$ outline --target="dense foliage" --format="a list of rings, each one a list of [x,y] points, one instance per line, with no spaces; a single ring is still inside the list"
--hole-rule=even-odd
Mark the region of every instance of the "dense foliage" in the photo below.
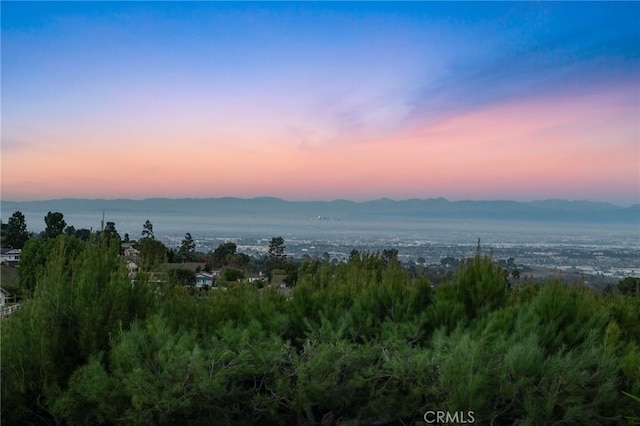
[[[348,263],[304,262],[297,272],[297,283],[290,295],[245,284],[193,294],[174,282],[148,283],[141,274],[132,284],[114,247],[104,241],[83,242],[64,235],[49,242],[48,255],[36,271],[34,293],[13,316],[2,320],[2,422],[10,424],[421,424],[426,410],[473,411],[476,423],[498,425],[527,424],[632,424],[640,415],[640,360],[640,298],[619,293],[603,296],[589,288],[554,282],[542,286],[534,283],[508,288],[504,273],[490,258],[478,255],[462,263],[453,279],[435,289],[424,279],[411,277],[391,251],[379,254],[353,253]]]
[[[22,249],[29,237],[27,229],[26,220],[24,214],[19,211],[15,211],[9,219],[5,231],[4,239],[3,243],[15,249]]]

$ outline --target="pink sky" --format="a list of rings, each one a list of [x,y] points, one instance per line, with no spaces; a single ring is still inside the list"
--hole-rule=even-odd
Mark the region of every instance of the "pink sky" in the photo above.
[[[2,154],[1,195],[5,201],[61,198],[234,197],[274,196],[292,200],[404,198],[495,199],[525,200],[558,198],[606,201],[626,205],[640,202],[640,56],[638,52],[638,3],[482,3],[227,3],[115,2],[93,3],[8,3],[2,7]]]
[[[637,110],[629,107],[629,93],[635,88],[622,86],[614,90],[570,97],[550,97],[499,104],[470,111],[434,122],[413,122],[379,138],[363,138],[359,132],[334,135],[330,143],[305,144],[288,132],[264,133],[264,126],[258,126],[257,131],[239,124],[228,134],[199,126],[159,125],[158,132],[146,127],[128,133],[117,130],[97,133],[80,123],[75,129],[55,129],[38,136],[50,142],[37,150],[11,149],[3,151],[3,199],[44,199],[54,197],[114,198],[234,196],[247,197],[269,195],[292,199],[371,199],[385,195],[396,198],[445,196],[452,199],[511,199],[570,198],[632,202],[640,184]]]

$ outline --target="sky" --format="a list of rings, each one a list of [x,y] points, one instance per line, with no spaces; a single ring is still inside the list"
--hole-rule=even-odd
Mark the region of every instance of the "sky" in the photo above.
[[[473,3],[295,2],[285,3],[157,2],[1,2],[1,197],[5,200],[35,200],[60,198],[241,197],[273,196],[291,200],[446,198],[453,200],[505,199],[523,201],[554,198],[611,202],[620,205],[640,204],[640,3],[583,3],[527,2]]]

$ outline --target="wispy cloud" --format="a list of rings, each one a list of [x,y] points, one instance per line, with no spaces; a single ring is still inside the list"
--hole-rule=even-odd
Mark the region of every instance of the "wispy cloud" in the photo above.
[[[479,57],[466,51],[448,64],[446,74],[424,86],[414,97],[412,119],[434,119],[517,99],[536,98],[547,96],[555,96],[559,93],[576,94],[608,86],[618,86],[623,80],[637,85],[640,81],[640,25],[627,17],[622,23],[615,20],[588,20],[575,24],[569,24],[569,28],[542,28],[524,37],[520,33],[527,30],[516,31],[512,29],[505,37],[513,36],[514,40],[504,40],[496,46],[496,51]],[[470,32],[469,37],[481,36]]]

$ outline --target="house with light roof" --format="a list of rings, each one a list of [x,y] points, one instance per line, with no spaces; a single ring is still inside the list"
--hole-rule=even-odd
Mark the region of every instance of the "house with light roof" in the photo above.
[[[15,266],[20,262],[21,249],[3,248],[0,251],[0,263],[6,263]]]

